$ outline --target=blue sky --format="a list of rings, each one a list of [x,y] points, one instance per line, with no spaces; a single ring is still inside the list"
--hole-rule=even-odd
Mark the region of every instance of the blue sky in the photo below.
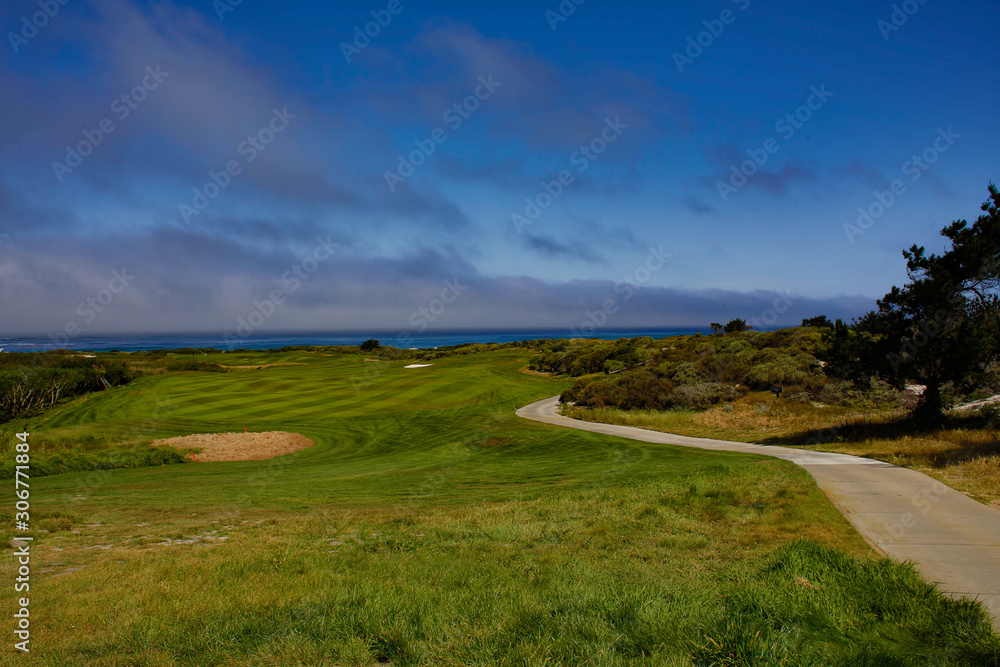
[[[956,218],[974,218],[998,170],[998,6],[984,1],[836,4],[727,0],[674,7],[653,2],[440,2],[405,0],[361,3],[163,2],[10,0],[0,11],[4,53],[0,65],[0,235],[0,333],[75,332],[227,331],[255,311],[256,330],[411,330],[422,319],[432,328],[578,327],[584,321],[618,327],[702,326],[738,316],[773,326],[816,314],[853,318],[906,276],[900,250],[914,243],[940,250],[938,230]],[[434,320],[412,316],[434,305]]]

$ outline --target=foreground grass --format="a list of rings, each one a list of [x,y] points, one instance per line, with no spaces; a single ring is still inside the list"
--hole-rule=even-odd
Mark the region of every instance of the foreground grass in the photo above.
[[[391,363],[366,373],[363,359],[290,354],[300,364],[229,374],[182,373],[141,379],[138,386],[89,396],[21,426],[55,444],[77,435],[103,437],[151,421],[148,437],[248,428],[294,430],[316,440],[316,447],[270,461],[173,465],[57,475],[33,480],[32,663],[48,665],[618,665],[997,664],[1000,644],[979,606],[945,599],[908,567],[876,558],[800,468],[775,459],[639,443],[518,420],[512,408],[561,390],[558,380],[524,374],[525,356],[505,352],[439,360],[430,368],[407,370]],[[0,512],[3,540],[11,539],[12,515]],[[0,561],[0,577],[14,580],[14,559]],[[360,373],[371,381],[353,388]]]
[[[703,411],[680,410],[654,411],[568,408],[565,414],[585,420],[632,426],[684,435],[776,445],[783,445],[863,456],[918,470],[985,503],[1000,504],[1000,433],[975,414],[950,413],[942,427],[929,427],[912,422],[903,410],[862,412],[841,407],[777,401],[768,393],[755,393],[734,402],[731,409],[720,406]]]

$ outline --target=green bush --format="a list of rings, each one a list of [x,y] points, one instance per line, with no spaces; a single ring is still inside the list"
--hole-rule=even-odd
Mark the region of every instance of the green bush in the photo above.
[[[31,472],[33,477],[39,477],[81,471],[154,466],[184,463],[185,459],[179,452],[168,447],[153,447],[144,445],[135,447],[108,446],[93,450],[85,450],[77,448],[51,453],[43,451],[33,452],[31,460]],[[0,478],[10,479],[14,476],[13,456],[10,460],[0,464]]]
[[[805,382],[808,375],[808,361],[798,360],[792,357],[781,357],[767,362],[755,364],[747,375],[747,384],[753,388],[764,389],[777,385],[786,386],[800,385]]]
[[[693,409],[705,409],[722,401],[730,392],[730,387],[717,383],[702,382],[697,384],[678,386],[668,395],[668,401],[671,407],[681,407]]]
[[[829,383],[814,353],[821,342],[821,333],[810,329],[791,329],[771,332],[742,331],[715,336],[710,340],[692,336],[675,337],[661,341],[637,338],[614,341],[571,341],[558,348],[547,346],[531,361],[531,368],[579,377],[602,373],[615,374],[614,382],[606,383],[590,378],[571,387],[564,395],[584,405],[612,406],[624,409],[675,406],[698,409],[741,396],[751,387],[760,390],[779,385],[816,398]],[[645,387],[648,395],[639,395],[641,387]],[[842,402],[841,396],[832,401],[827,397],[828,402]]]
[[[612,407],[624,409],[663,409],[671,406],[669,396],[674,387],[671,381],[646,370],[624,372],[614,376],[600,378],[586,377],[579,380],[561,395],[562,402],[573,402],[584,407]]]
[[[707,379],[707,375],[697,364],[690,362],[682,362],[674,367],[671,378],[675,385],[693,385],[703,382]]]
[[[620,372],[626,368],[625,364],[622,361],[609,359],[604,362],[603,368],[604,372],[609,374],[614,373]]]

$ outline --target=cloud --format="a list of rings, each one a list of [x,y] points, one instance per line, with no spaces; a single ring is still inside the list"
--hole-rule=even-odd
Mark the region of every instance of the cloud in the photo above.
[[[798,182],[809,182],[815,180],[817,172],[814,168],[798,165],[788,164],[775,171],[760,170],[753,176],[748,179],[747,186],[758,187],[773,195],[784,193],[791,184]]]
[[[797,182],[810,182],[815,180],[819,171],[814,167],[792,162],[777,168],[769,161],[767,165],[758,168],[751,176],[747,177],[744,187],[758,188],[771,195],[782,195],[789,186]],[[728,183],[732,175],[732,167],[738,168],[750,157],[734,143],[720,142],[704,146],[703,150],[717,174],[711,178],[707,176],[701,179],[702,186],[715,190],[718,182]],[[685,203],[697,213],[710,212],[702,210],[699,200],[690,200]]]
[[[845,164],[835,169],[834,174],[838,176],[846,176],[855,179],[871,188],[878,188],[883,187],[889,182],[878,168],[862,160],[854,158],[850,160]]]
[[[579,240],[571,240],[567,243],[561,242],[550,236],[525,233],[523,236],[525,245],[542,256],[552,258],[563,256],[584,261],[588,263],[603,263],[607,262]]]
[[[683,204],[693,212],[700,215],[706,215],[714,213],[718,210],[717,209],[704,201],[703,199],[695,196],[684,197]]]
[[[84,334],[151,331],[168,332],[199,331],[225,333],[275,291],[283,289],[288,299],[267,320],[261,331],[304,330],[408,330],[412,313],[438,298],[448,281],[461,286],[461,295],[434,323],[435,330],[471,328],[577,328],[611,299],[617,307],[608,327],[701,327],[733,317],[761,317],[780,298],[777,293],[642,287],[604,280],[543,281],[525,276],[484,276],[455,249],[416,248],[394,256],[370,255],[344,242],[325,261],[317,262],[298,288],[289,291],[288,273],[310,266],[308,258],[319,245],[339,242],[335,238],[319,235],[277,248],[260,248],[229,237],[198,230],[158,230],[144,234],[101,239],[69,238],[45,241],[11,236],[0,249],[0,311],[18,314],[5,322],[5,334],[61,332],[68,322],[76,322]],[[795,324],[802,318],[819,314],[850,319],[873,306],[873,300],[861,297],[818,299],[792,297],[790,306],[782,302],[775,324]],[[133,277],[128,286],[89,321],[84,321],[79,305],[102,293],[116,269]],[[316,230],[304,224],[303,232]]]

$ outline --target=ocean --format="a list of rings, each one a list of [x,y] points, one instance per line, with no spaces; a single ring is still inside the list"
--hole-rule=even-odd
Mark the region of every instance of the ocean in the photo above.
[[[386,346],[425,349],[472,343],[500,343],[545,338],[569,338],[575,336],[571,331],[564,330],[549,330],[470,331],[428,332],[403,336],[397,333],[376,332],[356,333],[302,333],[256,334],[244,339],[227,340],[218,334],[195,333],[185,334],[132,334],[77,336],[72,338],[40,336],[0,337],[0,350],[7,352],[31,352],[64,349],[86,351],[137,351],[157,349],[199,348],[235,349],[273,349],[289,346],[356,345],[373,337]],[[623,338],[649,336],[655,339],[697,333],[709,333],[708,329],[618,329],[594,331],[586,337],[608,340]]]

